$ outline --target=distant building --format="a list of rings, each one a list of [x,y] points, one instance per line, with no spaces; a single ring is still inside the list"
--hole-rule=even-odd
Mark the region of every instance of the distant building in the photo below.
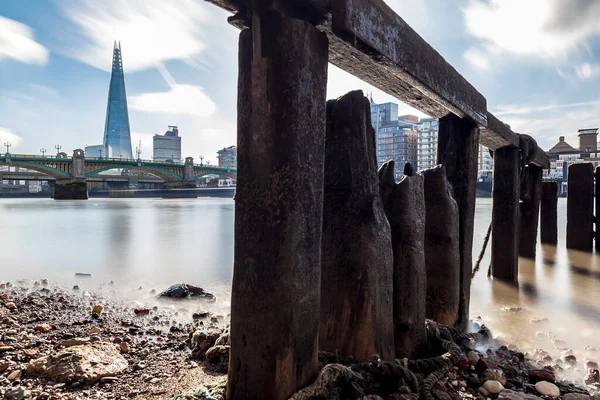
[[[177,126],[169,126],[169,130],[163,135],[154,134],[153,141],[153,158],[157,161],[162,161],[171,160],[177,162],[181,162],[181,138],[178,134],[178,130]]]
[[[418,160],[417,164],[418,170],[421,170],[433,167],[437,165],[438,130],[439,126],[438,120],[433,118],[422,118],[419,123],[417,128],[418,132]]]
[[[233,168],[237,169],[237,146],[233,145],[228,147],[227,147],[217,151],[218,163],[219,167],[224,168]]]
[[[597,147],[598,127],[593,129],[582,129],[578,130],[578,134],[580,145],[580,152],[591,153],[597,151]]]
[[[493,170],[493,157],[491,156],[488,148],[482,145],[479,145],[478,164],[478,174],[487,176],[491,174]]]
[[[131,142],[126,93],[120,43],[117,45],[115,41],[113,52],[112,70],[110,82],[105,125],[103,144],[111,147],[115,157],[121,157],[125,159],[133,159]]]
[[[102,145],[97,145],[85,146],[84,151],[84,156],[87,158],[114,158],[112,147],[109,145],[100,144]]]

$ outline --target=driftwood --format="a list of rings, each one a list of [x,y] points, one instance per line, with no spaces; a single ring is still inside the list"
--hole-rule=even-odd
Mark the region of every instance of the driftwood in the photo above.
[[[387,360],[394,360],[393,342],[392,267],[393,260],[390,228],[384,212],[378,186],[374,131],[371,125],[369,101],[360,90],[327,102],[327,122],[323,208],[322,264],[321,285],[321,320],[319,340],[320,350],[335,352],[361,360],[376,354]]]
[[[420,172],[424,179],[424,189],[426,212],[425,237],[425,256],[427,276],[427,288],[426,317],[442,324],[453,326],[457,322],[459,305],[460,265],[458,209],[456,202],[453,198],[450,186],[446,178],[444,166],[440,165]]]
[[[404,175],[399,183],[394,182],[394,161],[390,160],[382,165],[379,170],[379,177],[384,208],[391,228],[394,263],[393,280],[394,326],[395,358],[414,358],[415,354],[421,353],[426,344],[425,319],[426,287],[426,275],[424,245],[425,223],[425,207],[423,183],[423,177],[414,173],[411,163],[406,163],[404,170]]]

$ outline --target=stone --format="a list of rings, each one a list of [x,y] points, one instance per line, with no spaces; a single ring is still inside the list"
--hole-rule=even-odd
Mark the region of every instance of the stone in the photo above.
[[[131,348],[130,344],[127,342],[121,342],[119,345],[119,350],[123,353],[129,353],[131,349]]]
[[[587,385],[600,382],[600,371],[597,369],[588,369],[584,380]]]
[[[506,383],[506,379],[502,370],[498,369],[488,369],[483,373],[482,377],[482,381],[485,382],[489,380],[494,380],[499,382],[503,385],[507,384]]]
[[[485,397],[488,397],[490,395],[489,391],[482,386],[483,387],[479,387],[478,392],[480,394]]]
[[[565,356],[564,360],[565,362],[570,364],[573,365],[577,363],[577,360],[575,356],[571,354],[572,355],[569,355]]]
[[[26,371],[28,375],[37,376],[48,378],[56,382],[79,381],[90,382],[94,382],[105,376],[114,376],[124,371],[128,367],[128,362],[123,358],[112,344],[104,343],[93,343],[85,345],[76,345],[60,350],[52,355],[46,356],[30,361]]]
[[[535,388],[540,394],[554,398],[556,398],[560,396],[560,391],[558,387],[554,384],[550,382],[544,381],[540,381],[535,384]]]
[[[5,391],[4,398],[6,400],[22,400],[28,397],[29,397],[29,391],[27,391],[25,387],[21,386],[16,386],[18,387],[11,388]]]
[[[171,286],[167,289],[159,294],[158,297],[164,298],[181,299],[191,298],[204,299],[212,301],[216,300],[215,296],[212,294],[199,287],[194,286],[186,284],[176,284]]]
[[[208,349],[206,353],[206,358],[209,362],[214,364],[221,363],[227,363],[229,359],[230,346],[217,345]]]
[[[144,316],[149,315],[150,311],[150,309],[146,308],[137,308],[135,309],[134,310],[134,314],[137,316]]]
[[[98,304],[96,304],[92,309],[92,313],[99,314],[102,312],[104,307],[102,305]]]
[[[7,302],[6,304],[5,302],[5,307],[10,310],[16,309],[16,304],[13,302]]]
[[[193,357],[203,358],[206,354],[207,350],[215,345],[220,333],[216,330],[197,329],[193,334],[191,339],[192,353]]]
[[[468,361],[467,357],[463,355],[462,354],[457,363],[458,368],[463,371],[468,372],[469,372],[471,368]]]
[[[587,360],[585,364],[586,369],[598,369],[599,367],[597,361]]]
[[[470,387],[476,389],[482,386],[482,381],[476,376],[470,375],[465,377],[466,384]]]
[[[566,393],[568,394],[564,394],[562,397],[563,400],[590,400],[591,398],[591,396],[586,394],[578,393]]]
[[[482,387],[487,390],[490,394],[495,395],[500,393],[504,388],[502,384],[498,381],[494,380],[489,380],[485,382],[484,383]]]
[[[529,382],[533,384],[534,384],[541,381],[546,381],[554,383],[555,381],[555,377],[554,373],[550,370],[546,368],[542,369],[531,370],[528,372]]]
[[[22,372],[21,370],[15,370],[7,376],[7,379],[10,380],[17,380],[21,378]]]
[[[39,332],[44,333],[48,333],[52,329],[50,325],[46,324],[37,324],[34,329]]]
[[[537,396],[534,395],[521,392],[517,392],[512,390],[505,389],[503,390],[502,390],[498,396],[498,400],[540,400],[541,398]]]
[[[0,362],[0,373],[2,373],[10,369],[11,363],[7,361],[3,362]]]
[[[61,340],[61,343],[63,347],[69,347],[79,345],[83,345],[89,343],[90,343],[90,338],[70,338],[72,339],[67,339]]]
[[[476,365],[478,362],[480,358],[478,354],[477,353],[473,351],[469,351],[466,355],[470,365]]]
[[[89,332],[90,335],[98,334],[103,331],[102,330],[100,327],[96,327],[92,328]]]

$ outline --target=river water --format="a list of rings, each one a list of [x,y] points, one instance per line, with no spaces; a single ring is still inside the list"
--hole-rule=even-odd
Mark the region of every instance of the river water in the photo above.
[[[92,288],[112,280],[120,295],[136,299],[148,299],[150,289],[161,290],[174,283],[185,282],[198,285],[216,294],[223,309],[228,307],[233,260],[234,201],[228,199],[91,199],[87,201],[59,201],[40,199],[0,199],[0,281],[10,280],[47,278],[68,285],[77,284]],[[572,349],[579,359],[585,356],[583,349],[587,346],[600,347],[600,282],[600,263],[595,255],[565,250],[566,200],[560,198],[558,207],[559,223],[559,247],[538,245],[537,261],[520,260],[519,288],[488,279],[486,273],[490,261],[489,248],[472,286],[471,317],[478,317],[498,335],[524,349],[543,348],[557,356],[566,348]],[[478,199],[476,210],[474,261],[479,253],[491,216],[491,199]],[[76,272],[92,273],[92,278],[83,279],[74,277]],[[547,318],[547,322],[530,322],[539,317]]]

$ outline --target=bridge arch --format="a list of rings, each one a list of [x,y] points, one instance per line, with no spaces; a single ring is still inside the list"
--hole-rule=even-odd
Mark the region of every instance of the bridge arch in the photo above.
[[[158,177],[162,179],[166,182],[172,182],[183,181],[183,177],[171,171],[166,170],[159,167],[153,166],[144,165],[140,166],[112,165],[106,165],[101,167],[90,170],[86,172],[85,176],[89,177],[97,175],[101,172],[106,171],[113,169],[128,169],[132,170],[134,169],[142,171],[147,172]]]
[[[220,177],[224,177],[228,178],[237,179],[237,174],[232,172],[224,172],[220,171],[218,172],[204,171],[199,173],[195,173],[193,179],[196,180],[205,176],[212,175],[217,175]]]
[[[71,174],[68,172],[66,172],[48,165],[34,163],[30,162],[20,161],[11,161],[0,164],[2,165],[11,166],[32,170],[43,173],[47,175],[56,179],[67,179],[71,178]]]

